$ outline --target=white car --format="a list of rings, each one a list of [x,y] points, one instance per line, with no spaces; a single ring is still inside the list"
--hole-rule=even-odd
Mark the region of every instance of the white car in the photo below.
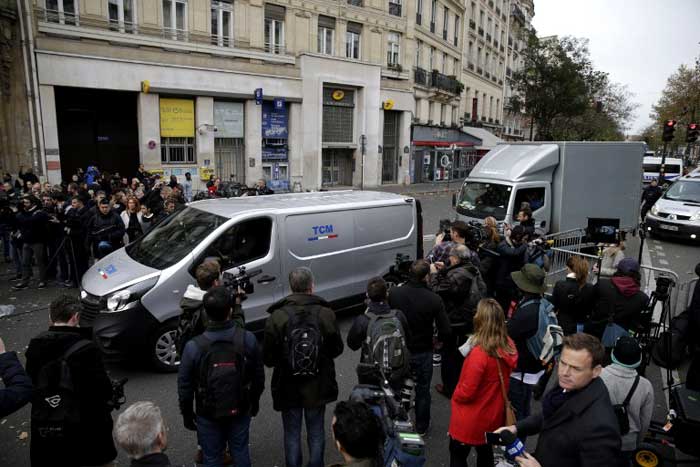
[[[700,175],[696,168],[695,175],[692,173],[675,181],[654,205],[645,218],[645,223],[648,233],[655,235],[665,235],[693,240],[700,240]]]

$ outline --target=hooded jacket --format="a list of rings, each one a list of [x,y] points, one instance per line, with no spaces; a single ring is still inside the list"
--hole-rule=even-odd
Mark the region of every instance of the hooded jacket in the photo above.
[[[467,260],[463,260],[461,263],[449,267],[430,276],[430,288],[443,299],[447,315],[452,326],[466,326],[469,332],[473,327],[473,310],[466,310],[466,303],[468,299],[471,286],[472,278],[476,278],[480,273],[477,267]]]
[[[312,294],[292,294],[271,306],[268,310],[270,316],[267,321],[264,333],[263,359],[266,366],[274,368],[271,385],[274,411],[282,411],[294,408],[316,408],[337,400],[338,394],[334,359],[342,354],[344,346],[342,338],[336,322],[335,312],[330,308],[330,304],[320,297]],[[318,376],[301,379],[292,375],[285,354],[288,319],[288,312],[317,316],[323,344],[319,350]]]
[[[596,284],[594,294],[596,298],[597,305],[591,317],[591,325],[587,327],[585,331],[601,338],[607,323],[611,321],[627,330],[634,330],[639,326],[641,315],[649,300],[648,296],[640,290],[640,286],[634,279],[623,276],[615,276],[610,279],[603,278]]]

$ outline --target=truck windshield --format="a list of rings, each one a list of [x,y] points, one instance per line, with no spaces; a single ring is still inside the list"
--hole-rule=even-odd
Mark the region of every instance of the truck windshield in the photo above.
[[[162,270],[175,264],[190,252],[212,232],[228,220],[227,218],[189,207],[177,213],[172,215],[156,226],[145,235],[126,247],[127,254],[135,261],[152,268]]]
[[[456,209],[458,213],[466,216],[483,219],[489,216],[493,216],[497,220],[503,220],[506,216],[508,205],[512,190],[511,186],[492,183],[474,182],[466,182],[461,189],[456,205]]]
[[[696,181],[685,181],[681,180],[673,183],[664,195],[664,199],[683,202],[696,203],[700,203],[700,183]]]

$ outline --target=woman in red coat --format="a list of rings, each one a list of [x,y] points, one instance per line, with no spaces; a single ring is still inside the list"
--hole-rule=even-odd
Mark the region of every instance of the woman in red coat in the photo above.
[[[469,453],[472,447],[476,447],[478,467],[494,466],[492,447],[486,443],[485,432],[493,432],[505,423],[505,405],[499,376],[498,365],[500,365],[506,395],[508,391],[509,377],[517,362],[517,351],[515,345],[508,336],[503,311],[498,302],[492,299],[480,300],[474,319],[474,333],[467,343],[460,349],[463,353],[468,352],[464,361],[459,381],[452,397],[451,404],[452,409],[449,430],[450,467],[466,467]]]

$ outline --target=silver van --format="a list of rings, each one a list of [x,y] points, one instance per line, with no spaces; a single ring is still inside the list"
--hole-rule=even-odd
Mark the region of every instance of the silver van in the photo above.
[[[95,263],[81,279],[81,299],[84,309],[80,325],[92,327],[95,341],[107,356],[121,358],[136,354],[148,357],[157,370],[174,371],[179,363],[175,350],[175,332],[180,312],[179,303],[188,285],[195,283],[194,271],[206,258],[219,257],[223,271],[231,271],[243,265],[248,272],[261,271],[253,280],[255,291],[243,304],[247,326],[255,331],[262,329],[270,305],[289,294],[288,272],[299,266],[309,266],[316,277],[315,292],[330,302],[337,311],[362,304],[367,279],[388,273],[398,254],[422,257],[422,217],[419,200],[390,193],[363,191],[334,191],[197,201],[161,222],[143,237]]]

